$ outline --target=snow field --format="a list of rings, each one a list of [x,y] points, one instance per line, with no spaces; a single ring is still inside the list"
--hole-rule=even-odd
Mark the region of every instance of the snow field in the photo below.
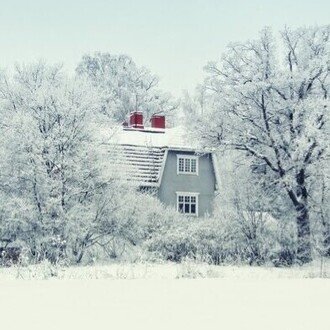
[[[42,330],[103,329],[131,329],[140,330],[198,329],[205,330],[222,329],[313,330],[329,330],[329,311],[330,281],[325,279],[223,279],[178,279],[96,280],[0,281],[0,304],[1,328],[13,330],[24,329]]]

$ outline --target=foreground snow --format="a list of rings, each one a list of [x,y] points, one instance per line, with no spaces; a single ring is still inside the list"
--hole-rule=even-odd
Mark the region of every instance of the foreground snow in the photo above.
[[[329,311],[330,281],[326,279],[233,279],[216,278],[218,279],[180,279],[94,280],[74,280],[22,281],[0,280],[0,324],[2,329],[64,330],[69,329],[124,329],[145,330],[198,329],[202,330],[223,329],[236,329],[299,330],[306,329],[329,330]]]

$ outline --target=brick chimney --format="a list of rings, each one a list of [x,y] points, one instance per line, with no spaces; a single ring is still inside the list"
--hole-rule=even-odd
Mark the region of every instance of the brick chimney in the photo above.
[[[135,111],[130,113],[129,124],[130,127],[135,128],[142,129],[144,128],[143,121],[143,113],[139,111]]]
[[[151,126],[152,128],[165,129],[165,116],[163,115],[153,115],[150,120],[151,122]]]

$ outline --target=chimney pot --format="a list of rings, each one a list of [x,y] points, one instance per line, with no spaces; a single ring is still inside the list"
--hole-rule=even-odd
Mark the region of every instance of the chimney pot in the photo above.
[[[163,115],[153,115],[150,120],[151,122],[151,126],[152,128],[165,129],[165,116]]]
[[[130,115],[129,126],[133,128],[143,129],[144,128],[143,121],[143,113],[140,111],[133,111],[135,112],[131,112]]]

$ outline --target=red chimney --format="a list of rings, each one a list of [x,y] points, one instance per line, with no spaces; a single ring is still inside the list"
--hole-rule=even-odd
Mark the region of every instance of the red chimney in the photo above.
[[[153,115],[150,120],[151,122],[151,126],[152,128],[165,129],[165,116],[163,115]]]
[[[133,128],[137,128],[142,129],[144,128],[143,121],[143,116],[142,112],[138,111],[135,111],[130,113],[129,126]]]

